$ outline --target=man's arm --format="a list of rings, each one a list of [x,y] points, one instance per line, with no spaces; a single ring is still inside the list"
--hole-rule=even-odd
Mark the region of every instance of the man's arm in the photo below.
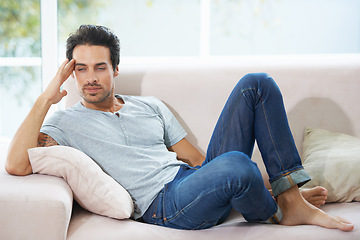
[[[48,147],[50,146],[59,145],[52,137],[44,133],[40,132],[38,139],[38,143],[37,146],[40,147]]]
[[[177,143],[167,149],[170,151],[176,152],[178,159],[194,167],[202,164],[205,159],[205,157],[190,143],[184,138]]]
[[[61,85],[68,79],[74,68],[74,60],[69,61],[67,59],[60,67],[57,73],[44,92],[39,96],[34,105],[14,136],[10,145],[6,163],[5,166],[6,171],[10,174],[17,175],[27,175],[32,173],[32,170],[28,155],[27,150],[38,146],[38,142],[44,141],[47,138],[46,144],[39,144],[44,146],[56,142],[40,133],[40,129],[42,125],[46,115],[52,104],[56,104],[67,94],[65,90],[60,92]]]

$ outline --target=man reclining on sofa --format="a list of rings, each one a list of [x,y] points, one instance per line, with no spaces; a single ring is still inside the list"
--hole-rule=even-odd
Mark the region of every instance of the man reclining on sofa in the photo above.
[[[83,25],[67,39],[67,60],[61,65],[56,75],[47,88],[38,98],[33,107],[14,137],[10,147],[5,169],[12,175],[27,175],[33,173],[27,150],[39,146],[65,145],[79,149],[88,155],[108,174],[124,187],[130,194],[135,204],[134,218],[145,222],[178,229],[202,229],[212,227],[225,219],[233,208],[241,213],[247,221],[263,223],[277,223],[285,225],[311,224],[348,231],[353,229],[353,224],[341,218],[329,216],[314,205],[324,204],[326,197],[326,190],[320,187],[308,191],[301,194],[298,187],[311,180],[303,168],[287,120],[280,91],[273,79],[266,74],[249,74],[243,77],[235,87],[226,104],[215,128],[205,158],[185,139],[186,133],[166,106],[157,98],[114,95],[114,79],[119,73],[119,40],[108,28],[101,26]],[[82,98],[81,102],[66,110],[56,112],[43,124],[46,115],[51,105],[57,103],[67,94],[65,90],[60,92],[61,86],[72,73],[76,80],[79,93]],[[274,197],[267,191],[257,165],[250,160],[255,140],[256,139],[269,175]]]

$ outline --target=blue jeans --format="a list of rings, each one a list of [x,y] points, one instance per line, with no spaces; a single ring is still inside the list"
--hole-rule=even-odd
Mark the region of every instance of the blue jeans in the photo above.
[[[305,184],[310,178],[301,165],[301,160],[295,145],[288,123],[280,90],[272,78],[263,72],[244,76],[238,83],[231,94],[219,118],[208,147],[206,158],[202,166],[194,168],[184,164],[178,172],[173,181],[165,185],[164,189],[160,192],[142,218],[146,222],[168,227],[180,229],[202,229],[211,227],[225,220],[233,208],[242,214],[247,221],[256,222],[278,223],[281,219],[281,210],[274,199],[265,187],[261,174],[256,164],[251,161],[251,157],[255,141],[256,140],[269,176],[274,195],[276,196],[293,186]]]

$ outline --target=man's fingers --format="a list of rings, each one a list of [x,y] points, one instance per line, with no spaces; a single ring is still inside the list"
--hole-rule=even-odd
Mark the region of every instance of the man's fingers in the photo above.
[[[70,71],[71,73],[74,69],[74,65],[75,63],[74,59],[72,59],[68,62],[67,63],[64,68],[65,71]]]
[[[58,70],[57,73],[57,74],[61,74],[61,73],[66,65],[69,61],[67,58],[61,65]]]
[[[75,62],[73,58],[71,61],[67,62],[65,66],[61,66],[60,69],[62,68],[61,77],[61,83],[65,82],[70,76],[74,69],[74,66]]]

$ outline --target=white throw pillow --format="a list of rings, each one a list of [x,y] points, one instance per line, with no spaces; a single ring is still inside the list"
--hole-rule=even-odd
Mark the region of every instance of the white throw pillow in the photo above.
[[[331,132],[326,130],[318,129],[314,129],[306,128],[303,146],[303,165],[305,169],[312,178],[310,182],[304,185],[304,187],[309,188],[314,187],[319,185],[325,187],[328,191],[328,197],[327,202],[343,202],[360,201],[360,139],[355,137],[344,134]]]
[[[63,146],[52,146],[50,147],[41,147],[29,149],[28,152],[32,168],[34,173],[46,174],[64,178],[72,189],[76,201],[84,208],[94,213],[118,219],[122,219],[129,218],[133,212],[134,208],[132,199],[126,190],[112,178],[108,175],[89,157],[84,153],[74,148]]]

